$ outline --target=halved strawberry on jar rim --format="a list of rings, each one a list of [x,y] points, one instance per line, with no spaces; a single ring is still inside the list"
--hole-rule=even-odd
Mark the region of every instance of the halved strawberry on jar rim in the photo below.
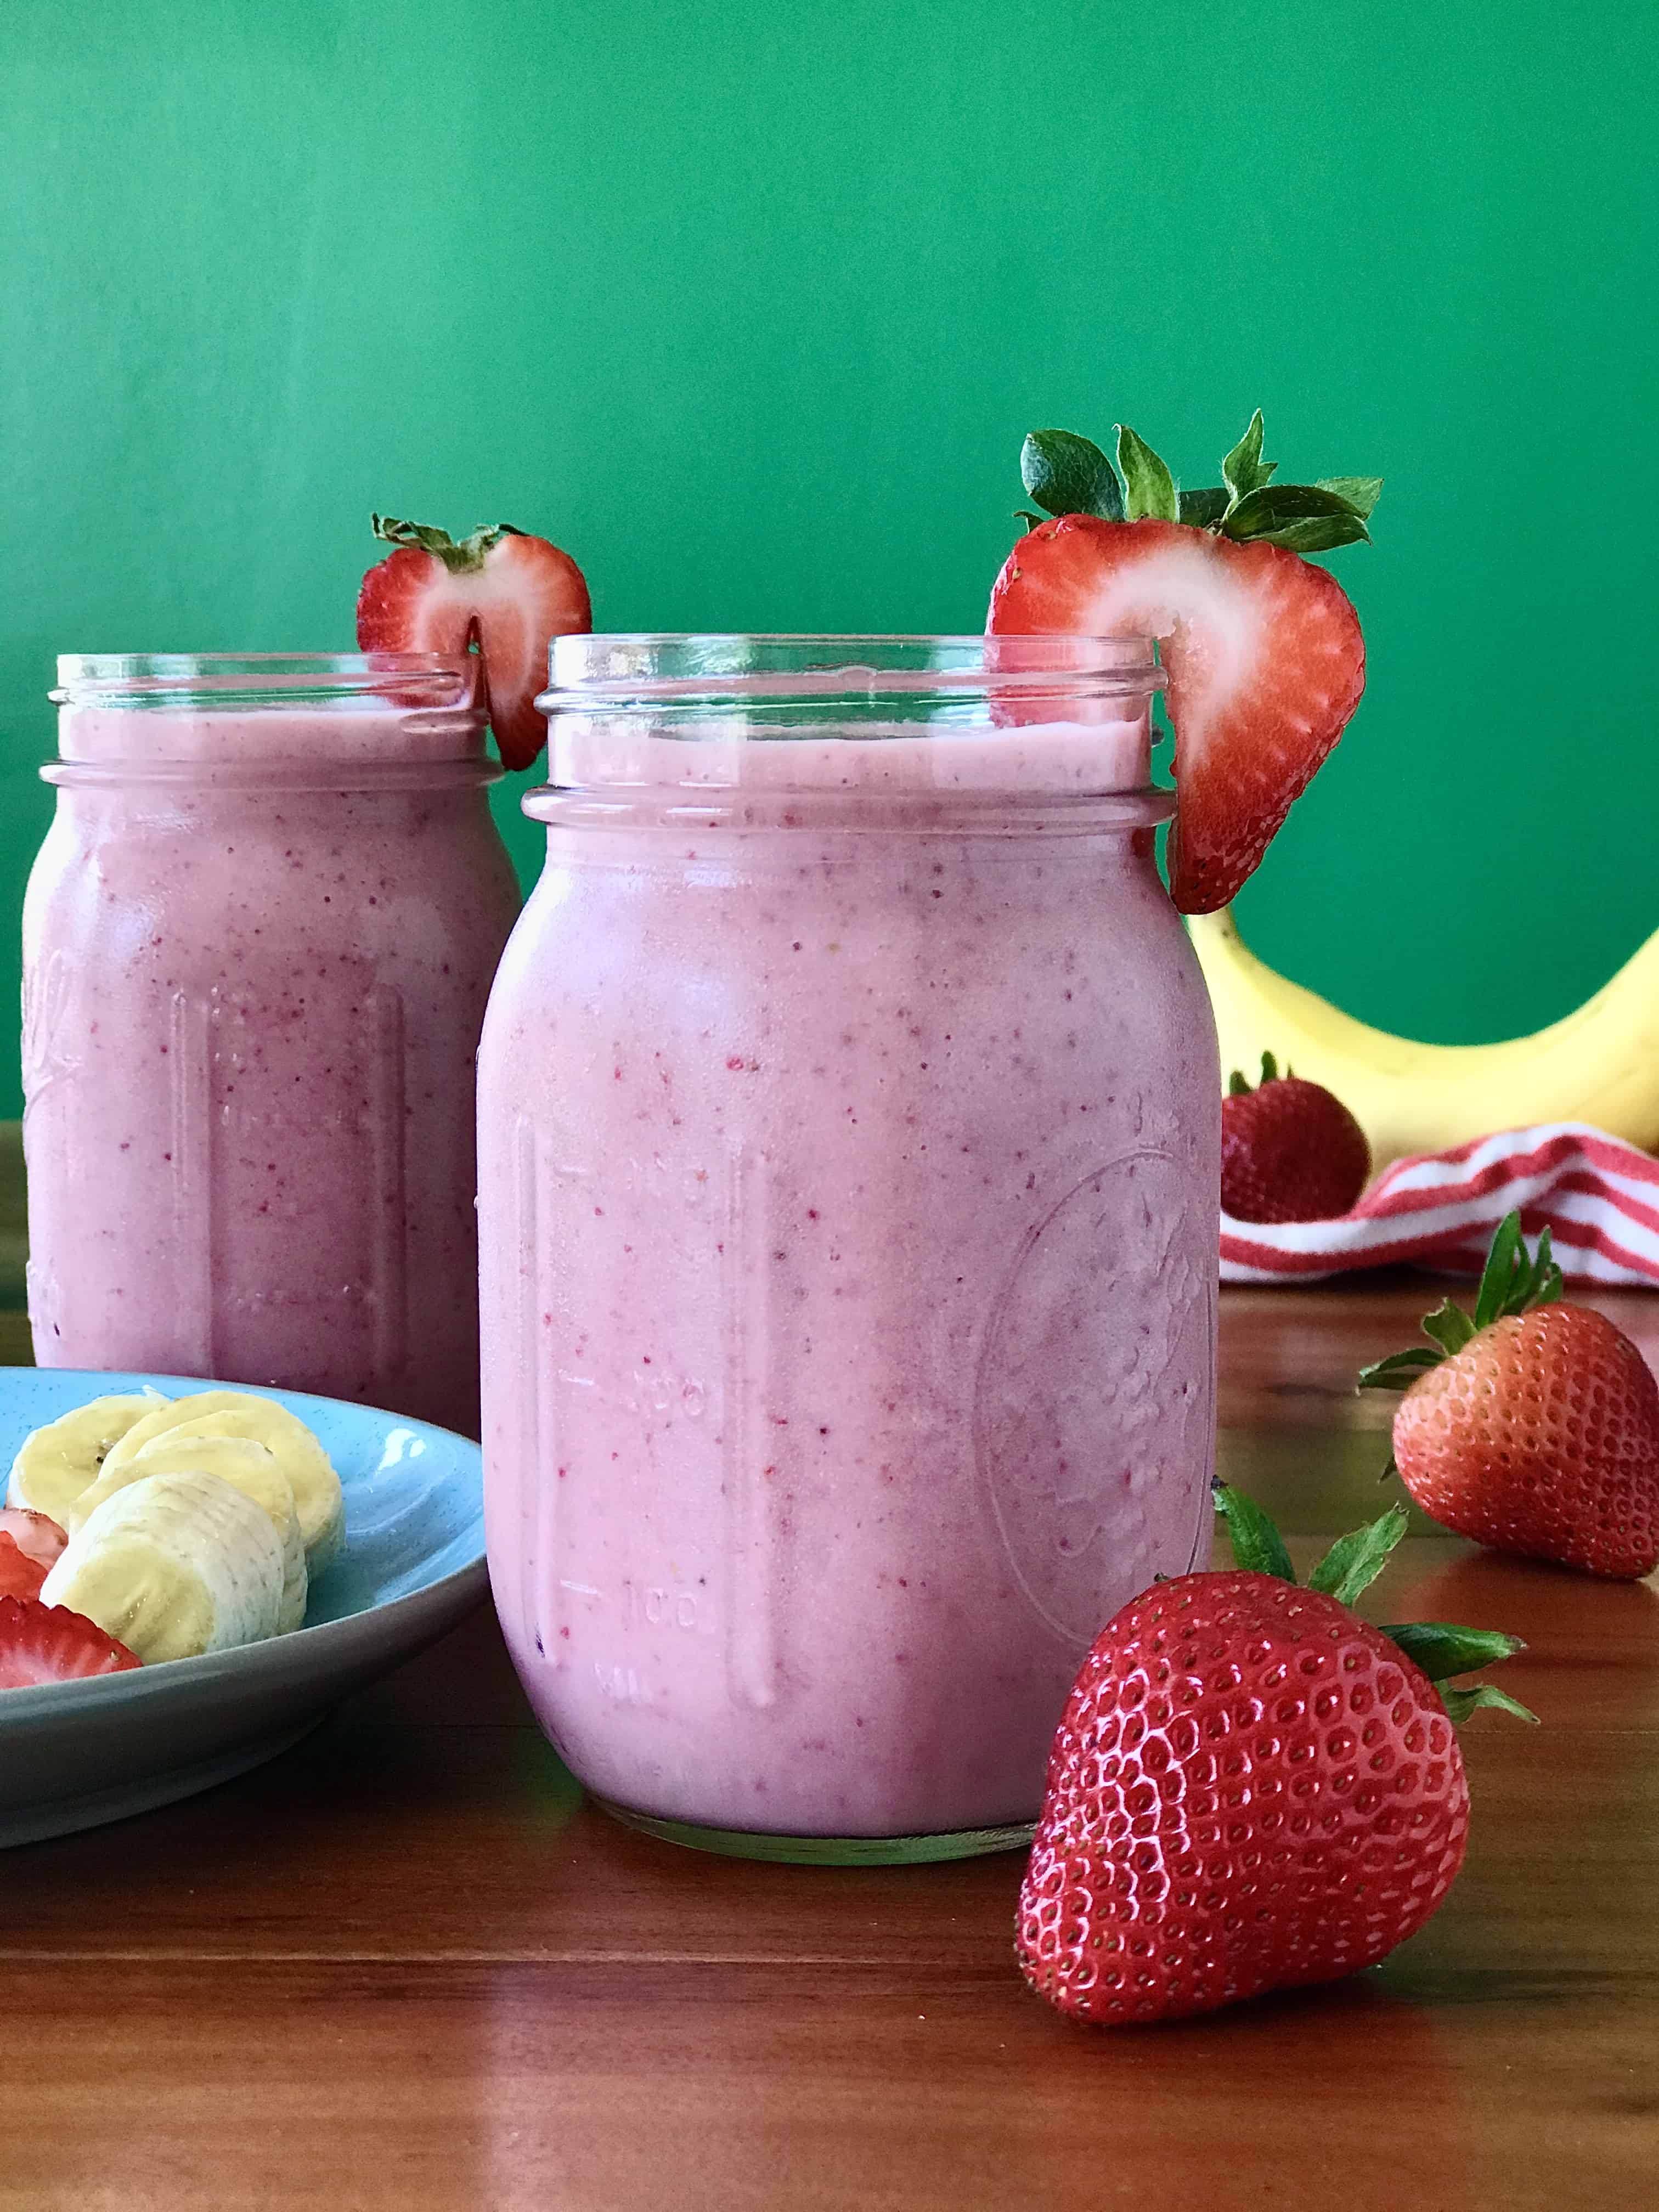
[[[1097,446],[1066,432],[1033,432],[1021,460],[1028,490],[1052,513],[1016,544],[994,586],[986,628],[993,633],[1063,632],[1157,638],[1166,674],[1166,707],[1175,733],[1176,814],[1168,849],[1171,896],[1183,912],[1211,912],[1226,904],[1256,867],[1290,809],[1340,737],[1364,692],[1366,656],[1357,613],[1334,578],[1302,556],[1370,536],[1365,524],[1382,488],[1378,478],[1330,478],[1314,485],[1276,485],[1261,455],[1261,412],[1223,465],[1223,487],[1181,492],[1163,462],[1125,425],[1118,428],[1118,476]]]
[[[459,543],[441,529],[377,515],[371,518],[374,534],[395,548],[366,573],[359,592],[356,617],[358,645],[362,650],[462,653],[476,644],[481,656],[490,722],[504,765],[515,771],[531,766],[546,742],[546,724],[533,702],[547,685],[549,644],[554,636],[591,630],[592,607],[584,574],[572,557],[548,541],[502,523],[482,527]]]

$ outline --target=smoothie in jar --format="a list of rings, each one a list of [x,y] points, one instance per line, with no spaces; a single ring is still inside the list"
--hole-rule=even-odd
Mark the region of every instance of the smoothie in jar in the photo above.
[[[476,661],[424,655],[68,659],[63,664],[58,812],[31,878],[25,914],[25,1133],[30,1198],[30,1310],[41,1364],[158,1370],[357,1398],[477,1433],[473,1062],[489,980],[518,908],[517,883],[491,818]]]
[[[1207,1536],[1212,1441],[1218,1118],[1214,1033],[1198,968],[1155,869],[1152,831],[1169,805],[1147,786],[1151,648],[1117,640],[593,640],[555,647],[554,784],[526,803],[549,830],[548,866],[503,959],[480,1055],[480,1197],[487,1511],[495,1595],[514,1658],[544,1726],[577,1775],[616,1811],[687,1840],[803,1857],[936,1856],[1017,1840],[1037,1812],[1048,1744],[1083,1652],[1107,1617],[1156,1576],[1189,1569]]]

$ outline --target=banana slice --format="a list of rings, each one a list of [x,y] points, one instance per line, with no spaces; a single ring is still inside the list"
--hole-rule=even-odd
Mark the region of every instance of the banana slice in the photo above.
[[[276,1632],[284,1633],[302,1626],[308,1596],[308,1576],[301,1528],[291,1486],[279,1462],[266,1445],[246,1437],[196,1435],[175,1429],[154,1438],[134,1459],[106,1467],[100,1480],[71,1504],[64,1526],[72,1538],[109,1496],[159,1473],[216,1475],[244,1493],[268,1514],[283,1549],[283,1587]]]
[[[100,1397],[27,1436],[13,1462],[7,1490],[8,1504],[46,1514],[64,1526],[71,1503],[96,1481],[107,1455],[125,1435],[156,1408],[156,1399],[149,1395],[117,1395]]]
[[[135,1460],[161,1434],[247,1438],[263,1443],[271,1451],[289,1481],[299,1517],[308,1572],[313,1580],[338,1555],[344,1540],[343,1504],[339,1479],[317,1437],[295,1415],[275,1401],[255,1395],[228,1391],[210,1391],[186,1395],[151,1411],[122,1436],[110,1453],[106,1465],[116,1468]]]
[[[47,1577],[40,1594],[42,1601],[82,1613],[148,1664],[219,1650],[269,1638],[276,1633],[283,1588],[283,1549],[268,1512],[219,1475],[162,1473],[146,1476],[106,1497],[86,1520]]]

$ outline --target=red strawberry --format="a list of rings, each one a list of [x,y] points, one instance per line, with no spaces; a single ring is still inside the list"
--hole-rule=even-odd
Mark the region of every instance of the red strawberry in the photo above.
[[[1261,1224],[1327,1219],[1346,1212],[1361,1194],[1370,1173],[1370,1153],[1364,1131],[1346,1108],[1325,1087],[1290,1074],[1279,1078],[1273,1054],[1263,1054],[1261,1086],[1253,1091],[1241,1073],[1235,1072],[1222,1105],[1222,1212],[1240,1221]]]
[[[67,1534],[57,1522],[44,1514],[24,1508],[0,1508],[0,1533],[9,1534],[25,1555],[49,1571],[68,1544]]]
[[[46,1577],[46,1568],[23,1553],[10,1533],[0,1529],[0,1595],[25,1599],[37,1598]]]
[[[1255,867],[1292,803],[1334,745],[1364,690],[1364,649],[1355,611],[1334,580],[1299,557],[1369,538],[1368,521],[1382,489],[1380,478],[1335,477],[1305,485],[1273,483],[1276,464],[1263,461],[1261,410],[1222,464],[1222,486],[1181,491],[1165,463],[1127,425],[1118,425],[1116,467],[1092,441],[1065,430],[1036,430],[1026,438],[1020,465],[1027,491],[1056,520],[1042,522],[1016,545],[994,588],[987,628],[993,632],[1150,635],[1160,641],[1176,744],[1176,814],[1168,848],[1171,895],[1184,912],[1205,912],[1224,905]]]
[[[1383,1631],[1358,1619],[1345,1602],[1371,1578],[1407,1524],[1402,1508],[1340,1542],[1300,1590],[1273,1524],[1246,1498],[1222,1491],[1239,1570],[1189,1574],[1154,1587],[1121,1611],[1097,1639],[1075,1685],[1051,1753],[1045,1799],[1020,1899],[1016,1948],[1022,1970],[1037,1993],[1078,2020],[1108,2024],[1181,2018],[1273,1990],[1333,1979],[1375,1963],[1425,1923],[1444,1897],[1463,1860],[1468,1795],[1452,1717],[1486,1703],[1523,1711],[1490,1686],[1438,1693],[1429,1676],[1463,1674],[1520,1648],[1503,1635],[1432,1624]]]
[[[1638,1579],[1659,1565],[1659,1385],[1634,1344],[1600,1313],[1559,1300],[1561,1276],[1550,1260],[1548,1230],[1540,1236],[1536,1260],[1528,1261],[1516,1213],[1496,1233],[1472,1317],[1447,1301],[1423,1322],[1437,1348],[1409,1350],[1364,1371],[1360,1385],[1406,1389],[1393,1425],[1394,1462],[1411,1496],[1440,1524],[1498,1551],[1547,1559],[1610,1578]]]
[[[548,646],[553,636],[590,630],[592,618],[587,586],[576,562],[550,542],[502,524],[482,528],[458,544],[443,530],[374,516],[374,532],[397,549],[364,574],[357,605],[357,640],[363,651],[422,651],[455,655],[476,641],[483,657],[490,720],[504,765],[516,771],[533,763],[546,741],[546,723],[532,703],[548,681]]]
[[[1138,635],[1158,638],[1167,678],[1166,706],[1174,731],[1177,812],[1168,846],[1171,896],[1183,912],[1209,912],[1227,904],[1256,866],[1294,802],[1328,755],[1358,705],[1364,684],[1364,646],[1355,610],[1334,577],[1285,547],[1257,539],[1242,544],[1193,525],[1146,520],[1128,523],[1073,513],[1044,523],[1018,542],[994,586],[988,629],[996,631]]]
[[[33,1686],[44,1683],[100,1676],[137,1668],[140,1662],[131,1652],[79,1613],[15,1596],[0,1596],[0,1688]]]

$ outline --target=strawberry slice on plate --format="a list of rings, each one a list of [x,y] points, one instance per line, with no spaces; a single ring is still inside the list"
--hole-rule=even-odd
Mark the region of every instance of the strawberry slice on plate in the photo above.
[[[0,1595],[27,1600],[38,1597],[47,1571],[40,1563],[25,1553],[10,1534],[0,1529]]]
[[[134,1668],[141,1663],[134,1655],[83,1615],[64,1607],[46,1606],[36,1600],[0,1595],[0,1689],[33,1686],[43,1683],[91,1678]]]
[[[1183,912],[1209,912],[1225,905],[1253,872],[1291,807],[1335,744],[1363,694],[1366,657],[1358,616],[1340,585],[1302,555],[1361,538],[1381,485],[1376,479],[1340,478],[1310,486],[1272,484],[1273,465],[1261,462],[1261,415],[1224,463],[1223,488],[1178,492],[1165,465],[1125,426],[1117,446],[1124,489],[1099,448],[1070,433],[1037,432],[1029,439],[1022,465],[1031,495],[1056,512],[1016,544],[994,586],[987,628],[994,633],[1062,632],[1156,637],[1166,672],[1166,708],[1175,732],[1177,810],[1168,848],[1171,896]]]
[[[0,1507],[0,1534],[9,1537],[21,1553],[41,1566],[43,1571],[49,1571],[66,1547],[69,1537],[58,1522],[44,1513],[24,1508]]]
[[[504,765],[516,771],[531,766],[546,742],[546,723],[533,704],[548,681],[548,647],[552,637],[592,629],[591,600],[582,572],[570,556],[548,541],[503,524],[481,527],[459,544],[441,529],[375,515],[374,532],[395,550],[364,574],[357,604],[357,638],[362,650],[459,653],[476,645],[483,659],[490,722]]]

